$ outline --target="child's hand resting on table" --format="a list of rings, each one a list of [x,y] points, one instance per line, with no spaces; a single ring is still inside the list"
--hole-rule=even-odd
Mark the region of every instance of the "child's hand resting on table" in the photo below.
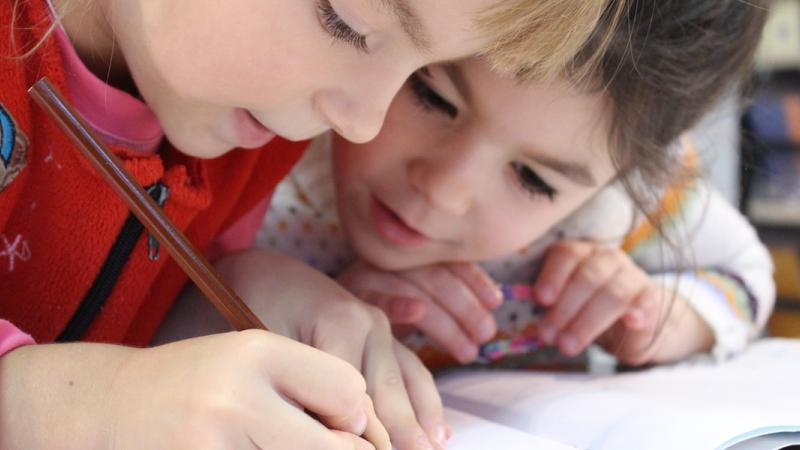
[[[595,340],[624,363],[634,365],[672,361],[700,351],[707,351],[713,343],[713,335],[709,327],[687,302],[666,287],[659,286],[622,250],[584,241],[562,241],[555,244],[548,250],[540,273],[533,285],[533,295],[546,311],[539,325],[540,337],[545,343],[556,345],[562,353],[572,356],[581,352]]]
[[[360,261],[355,263],[338,277],[339,282],[358,297],[383,309],[393,323],[412,325],[424,333],[461,363],[469,363],[477,357],[480,346],[496,335],[497,325],[491,311],[502,303],[501,294],[493,281],[477,264],[463,263],[444,263],[405,271],[387,272]]]
[[[709,327],[685,301],[668,289],[658,285],[623,251],[584,241],[561,241],[550,248],[544,259],[540,275],[533,284],[533,294],[546,311],[540,323],[540,337],[545,343],[557,346],[562,353],[571,356],[578,354],[595,341],[624,363],[632,365],[667,362],[709,349],[713,343],[713,336]],[[386,272],[358,261],[338,278],[341,283],[362,299],[383,309],[394,323],[414,325],[462,363],[471,362],[477,354],[479,345],[492,339],[497,325],[490,312],[502,303],[497,288],[478,265],[463,263],[441,264],[400,272]]]

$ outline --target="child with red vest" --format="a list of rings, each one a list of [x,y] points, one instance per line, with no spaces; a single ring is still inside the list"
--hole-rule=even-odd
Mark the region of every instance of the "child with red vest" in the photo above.
[[[389,448],[388,439],[365,392],[368,385],[382,421],[400,449],[441,447],[445,434],[440,405],[429,377],[414,356],[393,342],[384,317],[310,269],[255,252],[233,253],[249,246],[256,228],[248,225],[248,212],[265,199],[302,153],[302,141],[330,128],[353,142],[366,142],[377,134],[390,101],[409,74],[425,64],[486,52],[499,69],[545,75],[562,66],[588,37],[607,2],[578,5],[565,0],[497,2],[486,0],[399,1],[309,0],[287,2],[182,0],[14,0],[0,3],[0,160],[0,449],[75,448],[359,448]],[[347,363],[317,350],[269,332],[224,333],[144,350],[112,344],[147,345],[187,278],[57,127],[27,96],[27,89],[42,76],[49,77],[198,248],[219,255],[218,265],[245,298],[260,297],[270,308],[259,311],[271,329],[341,357],[363,354],[365,379]],[[399,372],[411,384],[391,383]]]

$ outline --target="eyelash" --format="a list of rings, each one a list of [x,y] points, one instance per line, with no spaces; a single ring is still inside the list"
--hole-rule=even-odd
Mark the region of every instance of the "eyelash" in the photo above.
[[[329,0],[318,0],[318,11],[324,29],[336,40],[342,41],[351,45],[360,51],[367,53],[369,49],[367,45],[367,37],[356,32],[345,22],[340,17],[333,7]]]
[[[435,111],[445,114],[452,119],[458,118],[459,110],[451,103],[439,94],[424,81],[419,73],[413,73],[409,79],[410,87],[414,97],[423,109],[427,111]],[[552,202],[555,198],[557,192],[553,187],[548,184],[535,172],[527,166],[521,163],[515,162],[510,164],[517,181],[522,189],[528,194],[534,197],[541,195],[546,196]]]
[[[539,175],[527,166],[518,162],[511,163],[511,167],[521,187],[532,196],[544,195],[552,202],[557,194],[557,191],[543,180]]]
[[[459,113],[458,109],[427,84],[418,73],[413,73],[408,80],[414,97],[423,109],[430,112],[439,112],[444,114],[453,119],[457,118]]]

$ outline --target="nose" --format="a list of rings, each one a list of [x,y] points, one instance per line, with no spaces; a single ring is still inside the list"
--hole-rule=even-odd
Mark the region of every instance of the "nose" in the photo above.
[[[464,215],[470,210],[474,203],[477,186],[481,181],[479,180],[481,171],[486,172],[490,170],[466,150],[458,150],[453,152],[442,153],[428,157],[424,156],[409,161],[407,169],[410,183],[427,201],[432,207],[453,215],[460,216]]]
[[[406,77],[398,70],[381,73],[367,74],[360,79],[347,80],[342,86],[318,91],[312,98],[313,106],[339,135],[348,140],[355,143],[365,143],[375,138],[381,129],[391,102],[403,84]]]

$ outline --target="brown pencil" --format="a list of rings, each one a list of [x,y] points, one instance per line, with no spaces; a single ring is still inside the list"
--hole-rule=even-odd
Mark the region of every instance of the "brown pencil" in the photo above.
[[[29,89],[30,94],[44,110],[52,116],[130,207],[133,213],[152,234],[167,248],[171,255],[208,298],[216,308],[235,329],[267,329],[259,319],[223,280],[215,269],[163,212],[153,200],[125,169],[117,157],[107,150],[91,129],[64,99],[46,78],[42,78]]]

